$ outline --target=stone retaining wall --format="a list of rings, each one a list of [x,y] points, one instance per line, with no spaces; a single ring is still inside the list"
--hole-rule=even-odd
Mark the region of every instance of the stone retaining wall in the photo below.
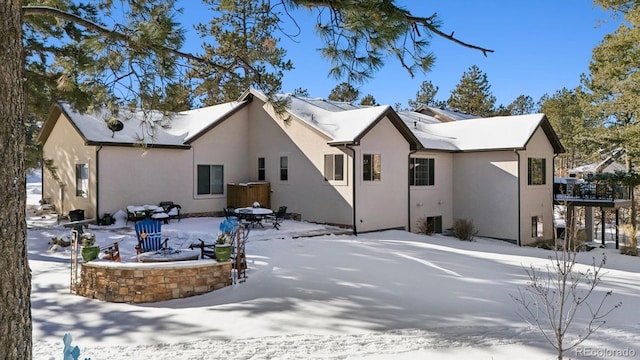
[[[219,263],[214,260],[195,260],[166,263],[124,263],[95,261],[81,264],[81,279],[75,290],[76,294],[86,297],[110,302],[129,303],[146,303],[187,297],[207,293],[231,285],[232,261]]]

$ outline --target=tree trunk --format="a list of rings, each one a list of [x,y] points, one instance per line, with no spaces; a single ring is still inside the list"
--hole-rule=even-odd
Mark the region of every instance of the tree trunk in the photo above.
[[[22,37],[21,0],[3,0],[0,4],[0,33],[4,37],[0,42],[0,202],[2,209],[0,216],[0,359],[32,359],[32,329],[30,296],[31,284],[31,276],[27,258],[25,209],[26,205],[26,177],[24,164],[25,142],[25,111],[24,70]]]

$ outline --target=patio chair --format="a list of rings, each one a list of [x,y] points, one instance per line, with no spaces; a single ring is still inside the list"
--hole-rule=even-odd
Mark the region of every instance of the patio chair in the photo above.
[[[152,251],[156,251],[167,247],[168,238],[162,241],[161,236],[161,228],[162,222],[160,221],[149,218],[144,219],[135,223],[135,228],[138,244],[136,247],[137,254]]]
[[[204,259],[206,258],[215,259],[215,244],[206,244],[203,240],[199,239],[198,238],[199,243],[193,243],[189,245],[189,249],[195,249],[197,248],[201,250],[201,254],[199,258]]]
[[[273,223],[273,227],[278,231],[281,224],[285,219],[286,215],[287,206],[280,206],[277,212],[272,215],[268,215],[266,216],[266,220]]]
[[[118,241],[100,248],[100,251],[104,253],[104,255],[102,259],[114,261],[119,262],[121,262],[121,260]]]
[[[253,214],[252,214],[251,210],[245,208],[241,208],[236,213],[238,220],[242,223],[248,223],[253,224],[254,218]]]
[[[143,206],[138,206],[130,205],[126,207],[127,213],[127,218],[126,223],[131,222],[129,221],[136,223],[148,217],[149,215],[147,211]]]
[[[179,222],[181,218],[180,216],[181,206],[181,205],[173,203],[172,201],[164,201],[159,203],[159,206],[163,208],[165,213],[168,215],[170,219],[174,219],[177,218]],[[165,224],[167,223],[166,221]]]
[[[237,221],[239,220],[235,213],[235,210],[236,209],[227,207],[228,208],[223,208],[224,214],[226,219],[229,220],[233,220]]]

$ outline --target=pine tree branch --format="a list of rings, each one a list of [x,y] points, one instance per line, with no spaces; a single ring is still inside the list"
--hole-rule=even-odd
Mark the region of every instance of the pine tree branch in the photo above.
[[[407,21],[413,24],[420,24],[426,27],[430,31],[437,35],[462,46],[476,50],[481,51],[486,58],[488,53],[493,53],[495,50],[488,49],[478,46],[464,42],[453,36],[454,33],[448,34],[441,32],[437,27],[433,25],[433,20],[438,15],[434,13],[431,17],[426,18],[424,17],[416,17],[407,12],[405,17]]]
[[[451,34],[447,34],[441,31],[434,25],[434,21],[437,17],[437,12],[428,17],[420,17],[412,15],[409,11],[402,9],[395,5],[391,4],[387,4],[390,8],[391,11],[401,14],[408,23],[414,25],[413,30],[419,35],[420,35],[416,25],[419,24],[423,26],[433,33],[439,36],[462,46],[476,50],[481,51],[486,57],[488,53],[492,53],[495,51],[465,42],[455,37],[453,31]],[[309,8],[328,8],[335,12],[340,9],[340,7],[335,0],[314,1],[298,0],[291,1],[299,6],[303,6]]]
[[[112,30],[76,15],[66,12],[56,8],[45,6],[23,6],[22,9],[23,16],[50,16],[78,24],[88,29],[99,33],[110,38],[122,41],[136,48],[145,48],[157,52],[167,52],[182,58],[200,63],[211,65],[221,71],[230,71],[225,67],[211,62],[201,57],[175,49],[161,45],[146,43],[141,43],[134,41],[127,35],[118,31]]]

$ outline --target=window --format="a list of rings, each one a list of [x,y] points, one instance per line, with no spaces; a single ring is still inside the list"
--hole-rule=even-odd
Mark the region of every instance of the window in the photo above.
[[[411,158],[409,165],[409,179],[410,185],[423,186],[430,186],[434,185],[435,159],[431,158]]]
[[[76,164],[76,196],[86,198],[88,197],[89,183],[89,168],[88,164]]]
[[[442,233],[442,216],[429,216],[431,217],[426,217],[425,226],[426,226],[426,230],[428,234],[433,233]]]
[[[258,179],[259,181],[263,181],[266,179],[265,172],[265,158],[263,157],[259,157],[258,160]]]
[[[288,156],[281,156],[280,159],[280,180],[283,181],[288,181]]]
[[[542,158],[528,158],[528,185],[541,185],[546,184],[546,159]]]
[[[543,220],[542,216],[533,216],[531,226],[532,224],[531,233],[532,237],[543,237]]]
[[[381,154],[363,154],[363,181],[381,181]]]
[[[325,181],[335,180],[336,181],[340,181],[344,180],[344,154],[324,154],[324,173]]]
[[[197,165],[197,195],[220,194],[224,193],[223,169],[223,165]]]

